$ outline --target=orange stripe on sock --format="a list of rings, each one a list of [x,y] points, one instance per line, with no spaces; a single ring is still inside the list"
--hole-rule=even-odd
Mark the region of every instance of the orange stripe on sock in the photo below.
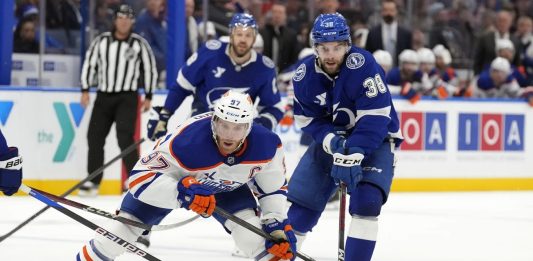
[[[87,246],[84,246],[82,250],[84,257],[87,261],[93,261],[93,260],[89,255],[88,251],[87,250]]]
[[[141,176],[130,183],[129,186],[130,189],[134,187],[136,185],[140,183],[149,178],[153,177],[156,173],[152,172],[151,172],[142,176]]]

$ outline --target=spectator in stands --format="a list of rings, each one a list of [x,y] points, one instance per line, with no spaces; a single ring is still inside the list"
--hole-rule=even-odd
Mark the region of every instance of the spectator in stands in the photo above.
[[[319,0],[319,10],[321,14],[331,14],[336,13],[340,5],[338,0]]]
[[[359,12],[355,13],[354,13],[350,19],[350,28],[353,33],[352,36],[352,41],[353,45],[354,45],[361,48],[365,48],[368,37],[369,29],[363,15]]]
[[[186,40],[187,38],[186,45],[186,51],[185,56],[187,59],[191,55],[197,51],[200,44],[200,36],[198,24],[193,16],[195,8],[195,0],[185,0],[186,10],[186,21],[187,29]],[[209,29],[209,24],[207,29]]]
[[[507,39],[498,39],[496,42],[496,48],[497,56],[507,59],[511,63],[515,55],[515,51],[513,43]],[[530,85],[527,79],[525,69],[522,65],[516,66],[511,64],[511,73],[517,82],[521,87],[526,87]]]
[[[474,97],[510,98],[527,97],[532,105],[533,96],[532,87],[528,88],[520,88],[520,87],[512,75],[511,66],[507,59],[500,57],[496,57],[492,62],[489,68],[483,71],[475,81],[474,89],[473,91]]]
[[[519,49],[517,50],[523,50],[530,44],[531,44],[533,36],[533,20],[531,17],[527,16],[522,16],[518,18],[517,23],[517,29],[515,33],[515,37],[519,40]]]
[[[521,16],[518,20],[517,32],[518,34],[521,46],[520,53],[521,61],[525,68],[526,73],[529,84],[533,86],[533,21],[531,17],[525,16]]]
[[[398,22],[398,14],[397,3],[393,0],[385,0],[382,2],[381,9],[382,23],[370,29],[367,40],[366,49],[371,52],[381,49],[389,52],[393,58],[393,63],[394,65],[398,64],[398,54],[402,52],[403,50],[412,48],[412,34],[410,30],[399,25]]]
[[[35,24],[33,20],[28,18],[23,18],[25,19],[20,20],[18,24],[14,33],[13,52],[16,53],[39,53],[39,44],[35,38]]]
[[[261,35],[264,41],[264,49],[263,54],[268,57],[271,58],[276,66],[278,72],[284,70],[297,61],[299,51],[297,43],[297,36],[295,31],[286,26],[286,7],[280,4],[273,4],[270,12],[271,16],[270,20],[260,32]]]
[[[518,40],[514,36],[510,34],[510,28],[512,24],[512,16],[510,12],[506,11],[501,11],[497,13],[495,24],[496,31],[492,31],[485,33],[478,38],[476,45],[476,49],[474,59],[474,73],[477,75],[493,61],[496,56],[496,39],[508,39],[512,41],[516,51],[518,48]],[[516,53],[512,63],[518,66],[519,62],[519,58]]]
[[[31,1],[27,1],[27,2],[17,7],[16,13],[19,19],[19,20],[28,19],[33,21],[35,30],[35,35],[34,39],[38,42],[40,42],[39,21],[39,10],[36,4]],[[51,36],[49,32],[45,32],[45,53],[64,53],[65,49],[66,35],[64,41],[60,41],[55,37]]]
[[[146,7],[139,15],[136,20],[134,31],[143,37],[149,44],[155,56],[158,74],[165,70],[166,64],[167,42],[166,43],[167,30],[165,18],[166,14],[165,0],[145,0]]]
[[[109,4],[107,0],[98,0],[95,7],[94,14],[94,24],[95,30],[99,33],[100,33],[111,30],[112,26],[113,15],[114,15],[113,9]]]
[[[425,41],[425,36],[423,31],[419,29],[414,29],[412,32],[412,49],[416,51],[425,47],[426,46]]]

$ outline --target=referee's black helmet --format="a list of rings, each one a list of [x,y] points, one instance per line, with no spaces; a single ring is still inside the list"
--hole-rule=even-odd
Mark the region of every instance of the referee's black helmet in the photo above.
[[[126,4],[121,4],[115,11],[114,18],[118,17],[119,16],[124,16],[131,19],[135,19],[135,15],[134,11],[132,7]]]

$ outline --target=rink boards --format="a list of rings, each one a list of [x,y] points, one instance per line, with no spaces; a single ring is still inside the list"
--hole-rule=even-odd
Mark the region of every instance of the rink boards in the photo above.
[[[532,139],[533,109],[523,101],[484,100],[463,100],[455,99],[444,101],[425,99],[413,105],[402,99],[395,99],[394,102],[399,115],[405,140],[397,154],[398,159],[393,187],[393,191],[458,191],[481,190],[533,190],[533,172],[530,164],[533,160],[533,143]],[[57,193],[62,193],[86,176],[87,141],[86,136],[92,106],[84,110],[79,104],[80,94],[78,89],[41,88],[37,87],[23,88],[0,87],[0,126],[10,145],[17,145],[24,158],[24,182]],[[295,125],[280,125],[276,130],[281,137],[286,152],[288,175],[293,171],[303,150],[299,145],[300,130]],[[102,194],[119,194],[122,166],[117,163],[106,169],[101,190]],[[120,153],[113,128],[106,141],[105,156],[106,162]],[[188,98],[171,119],[169,126],[175,126],[189,115],[190,102]],[[138,128],[138,137],[145,137],[148,113],[142,113]],[[161,105],[166,97],[164,92],[154,95],[153,105]],[[150,149],[153,143],[148,140],[141,145],[141,153]],[[91,93],[91,102],[95,97],[95,93]]]

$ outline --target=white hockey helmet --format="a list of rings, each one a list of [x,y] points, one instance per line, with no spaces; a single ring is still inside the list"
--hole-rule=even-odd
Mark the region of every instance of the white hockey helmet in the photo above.
[[[435,64],[435,56],[431,49],[425,48],[420,48],[417,52],[419,60],[420,63],[433,64]]]
[[[510,50],[514,52],[515,50],[514,45],[511,40],[507,39],[497,39],[496,42],[496,51],[503,50],[501,49],[506,49]]]
[[[247,124],[247,129],[243,139],[248,135],[252,127],[253,122],[255,114],[255,108],[251,98],[248,94],[239,92],[234,90],[230,90],[223,94],[221,98],[215,102],[214,111],[214,115],[212,119],[211,124],[212,129],[215,140],[217,139],[217,135],[215,125],[215,121],[219,119],[222,120],[233,123],[243,124]]]
[[[377,62],[379,64],[383,67],[391,67],[393,64],[393,60],[391,55],[389,52],[382,50],[376,50],[373,54],[373,55]]]
[[[449,50],[444,47],[443,45],[439,44],[440,45],[436,45],[433,49],[433,52],[436,57],[441,57],[445,65],[447,65],[451,64],[452,60],[451,54],[450,54]]]
[[[417,52],[411,49],[405,49],[400,53],[398,58],[400,63],[413,63],[418,65],[419,61],[418,55]]]
[[[490,68],[491,70],[495,70],[500,71],[508,75],[511,73],[511,67],[509,62],[507,59],[500,57],[496,57],[491,63]]]

